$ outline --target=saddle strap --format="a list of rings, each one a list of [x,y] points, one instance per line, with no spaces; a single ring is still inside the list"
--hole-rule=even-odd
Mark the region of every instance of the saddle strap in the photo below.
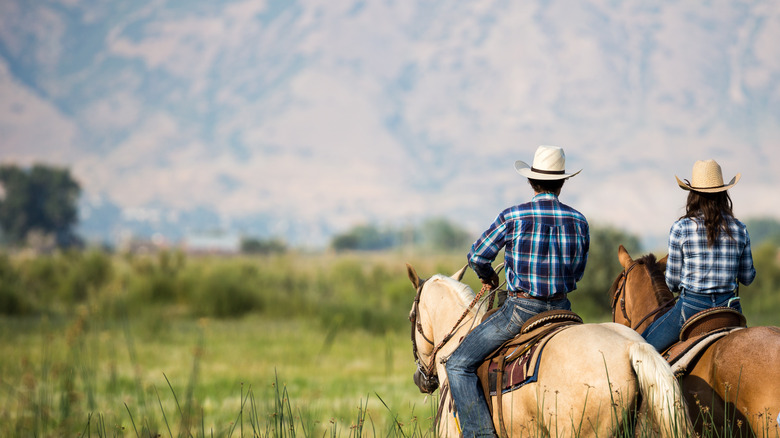
[[[438,425],[441,420],[443,415],[444,409],[447,403],[446,401],[449,393],[449,386],[448,381],[441,389],[441,393],[439,403],[439,407],[436,416],[434,420],[434,425]]]
[[[502,437],[507,438],[509,437],[506,430],[504,419],[502,403],[502,393],[503,395],[502,387],[503,377],[505,362],[505,356],[501,355],[498,361],[498,366],[496,384],[496,401],[498,412],[499,424],[501,435]]]
[[[498,412],[499,427],[502,437],[509,438],[505,425],[502,400],[503,392],[503,378],[505,365],[508,359],[514,359],[523,354],[535,344],[543,341],[542,349],[550,339],[561,331],[579,323],[572,321],[566,321],[536,330],[531,337],[529,336],[523,341],[527,342],[522,346],[520,354],[517,350],[508,355],[500,354],[501,348],[496,351],[492,356],[497,362],[498,366],[496,372],[496,408]],[[493,411],[489,389],[490,385],[485,383],[485,395],[489,410],[492,415]],[[511,343],[509,340],[504,346]],[[521,335],[514,339],[522,338]]]

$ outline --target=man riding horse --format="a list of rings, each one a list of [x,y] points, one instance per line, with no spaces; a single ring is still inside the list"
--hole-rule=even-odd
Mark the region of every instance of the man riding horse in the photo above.
[[[538,146],[531,166],[522,161],[515,161],[516,171],[526,177],[534,192],[533,200],[505,209],[473,245],[468,255],[468,263],[484,284],[495,289],[500,282],[491,264],[503,248],[505,252],[505,267],[507,286],[507,298],[501,308],[472,330],[447,360],[446,369],[463,437],[496,436],[494,426],[476,374],[478,368],[489,354],[519,333],[523,323],[536,314],[550,310],[571,310],[571,304],[567,297],[584,274],[589,247],[589,228],[586,218],[578,211],[560,202],[558,198],[565,180],[579,173],[566,173],[564,150],[553,146]]]

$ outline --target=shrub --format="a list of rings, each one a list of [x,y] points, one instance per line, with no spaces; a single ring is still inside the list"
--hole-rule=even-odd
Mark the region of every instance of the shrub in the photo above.
[[[191,304],[194,314],[198,316],[211,316],[220,318],[237,317],[253,311],[261,311],[263,306],[260,297],[255,292],[253,286],[256,282],[251,270],[242,269],[241,266],[217,265],[210,272],[206,273],[194,287]]]
[[[21,284],[19,276],[12,265],[9,257],[5,254],[0,254],[0,314],[9,315],[21,315],[31,312],[31,305],[22,292]]]

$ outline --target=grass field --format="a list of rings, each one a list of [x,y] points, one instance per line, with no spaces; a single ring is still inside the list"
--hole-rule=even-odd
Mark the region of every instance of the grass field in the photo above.
[[[172,253],[146,258],[89,254],[62,254],[46,258],[0,258],[0,302],[18,314],[0,316],[0,437],[118,436],[145,437],[161,436],[360,437],[430,436],[436,401],[419,393],[411,378],[414,370],[407,317],[414,293],[403,263],[410,260],[422,276],[452,272],[464,265],[463,255],[409,258],[401,254],[302,255],[292,254],[265,258],[189,259]],[[777,324],[778,301],[773,282],[760,289],[745,289],[745,312],[751,325]],[[601,322],[610,317],[606,289],[595,286],[572,295],[573,307],[589,322]],[[465,280],[475,288],[478,282],[472,272]]]
[[[8,318],[0,320],[0,436],[63,436],[91,432],[92,436],[144,436],[190,436],[284,436],[273,430],[284,406],[290,407],[299,436],[348,436],[351,427],[359,426],[361,421],[382,437],[402,423],[403,430],[428,429],[432,400],[426,402],[410,380],[414,369],[408,337],[397,334],[382,337],[357,330],[324,332],[316,325],[300,320],[273,320],[251,316],[242,319],[197,321],[185,319],[141,318],[125,325],[81,317],[71,322]]]

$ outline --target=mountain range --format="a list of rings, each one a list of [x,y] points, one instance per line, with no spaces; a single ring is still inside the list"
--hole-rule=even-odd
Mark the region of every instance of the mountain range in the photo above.
[[[515,160],[531,161],[538,144],[564,146],[568,168],[583,171],[565,184],[561,200],[583,211],[591,222],[619,227],[642,236],[651,245],[662,243],[672,221],[682,213],[685,197],[673,177],[689,178],[695,160],[716,158],[727,180],[741,172],[742,178],[731,194],[738,217],[780,217],[780,207],[776,202],[780,178],[780,3],[772,0],[661,1],[475,0],[432,1],[362,0],[39,0],[1,0],[0,5],[0,162],[27,165],[38,162],[68,167],[82,186],[80,233],[90,240],[115,241],[123,236],[162,236],[173,241],[191,233],[214,229],[261,237],[282,237],[296,246],[323,247],[332,235],[359,224],[405,225],[440,216],[479,234],[503,207],[530,199],[531,189],[512,167]]]

